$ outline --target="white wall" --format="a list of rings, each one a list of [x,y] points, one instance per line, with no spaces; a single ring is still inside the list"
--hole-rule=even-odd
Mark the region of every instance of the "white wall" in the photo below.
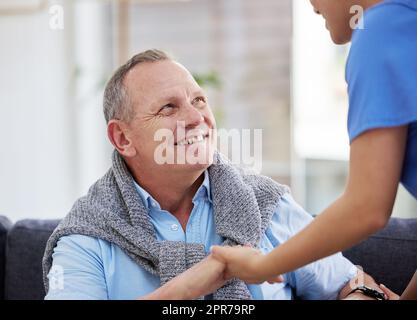
[[[309,1],[294,1],[294,46],[293,78],[294,144],[295,151],[300,157],[318,159],[348,160],[349,144],[346,126],[348,101],[347,96],[347,90],[344,76],[346,47],[332,44],[329,33],[325,28],[325,22],[321,16],[314,14],[313,9]]]
[[[7,216],[14,221],[24,218],[52,218],[63,217],[71,207],[75,199],[83,193],[91,183],[105,172],[109,162],[108,154],[110,149],[106,142],[103,118],[101,114],[101,91],[95,87],[87,94],[80,89],[89,89],[96,80],[85,67],[90,63],[92,68],[113,67],[102,57],[111,54],[103,44],[105,42],[94,25],[98,20],[106,18],[106,7],[94,3],[82,4],[65,1],[64,30],[52,30],[49,26],[50,15],[47,8],[41,12],[31,14],[7,16],[0,16],[0,146],[0,213]],[[87,54],[80,54],[80,50],[86,50]],[[84,29],[76,28],[79,23]],[[84,21],[92,23],[88,27]],[[74,20],[74,11],[78,14]],[[82,15],[85,10],[88,14]]]

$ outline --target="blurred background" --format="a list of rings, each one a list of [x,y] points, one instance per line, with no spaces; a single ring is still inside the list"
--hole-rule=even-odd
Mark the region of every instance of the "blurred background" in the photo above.
[[[102,109],[102,96],[105,84],[115,69],[136,53],[151,48],[166,50],[190,70],[207,91],[219,125],[223,128],[263,129],[263,158],[262,173],[291,186],[295,199],[315,216],[340,195],[344,187],[348,170],[347,101],[344,67],[348,46],[336,47],[331,42],[322,18],[314,14],[308,0],[191,0],[187,1],[169,0],[0,0],[0,213],[15,221],[24,218],[61,218],[68,212],[76,198],[84,194],[92,183],[104,174],[110,165],[111,146],[107,140]],[[417,217],[417,204],[401,186],[393,214],[402,217]]]

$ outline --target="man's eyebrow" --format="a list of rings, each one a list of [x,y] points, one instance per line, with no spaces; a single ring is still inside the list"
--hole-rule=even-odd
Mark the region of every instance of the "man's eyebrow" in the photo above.
[[[175,101],[179,99],[178,95],[172,94],[164,96],[163,96],[158,99],[159,100],[154,100],[151,104],[151,105],[153,109],[157,109],[170,102],[171,101]]]
[[[193,97],[197,97],[201,96],[206,97],[206,95],[203,90],[196,90],[198,91],[194,91],[191,96]]]
[[[152,108],[156,108],[161,107],[165,104],[171,101],[181,100],[180,99],[182,98],[178,95],[174,94],[168,94],[170,95],[163,96],[157,100],[156,100],[151,104],[152,106]],[[206,96],[203,90],[196,90],[195,92],[194,90],[190,96],[191,97],[197,97],[202,96],[206,97]]]

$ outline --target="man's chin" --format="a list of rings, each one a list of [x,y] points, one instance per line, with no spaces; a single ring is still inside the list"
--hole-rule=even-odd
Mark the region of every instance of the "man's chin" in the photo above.
[[[214,155],[210,153],[209,154],[205,153],[204,154],[204,155],[197,157],[191,157],[190,159],[186,158],[185,163],[181,164],[177,164],[182,168],[180,169],[191,170],[197,170],[197,171],[206,169],[213,163],[214,159]]]
[[[203,171],[207,169],[211,166],[212,162],[206,162],[204,163],[188,163],[176,164],[172,164],[166,165],[168,169],[172,172],[189,172],[187,173],[195,172],[199,172]]]
[[[184,165],[188,168],[186,169],[189,170],[198,171],[203,170],[203,171],[207,169],[211,166],[212,163],[208,162],[205,163],[189,164]]]
[[[174,152],[176,153],[169,153],[169,155],[155,159],[155,163],[163,166],[167,166],[173,169],[178,168],[204,168],[210,166],[213,162],[214,157],[214,153],[208,150],[204,150],[201,154],[196,153],[192,154],[191,152],[187,153],[182,152],[180,153]]]
[[[190,169],[195,168],[197,169],[209,167],[213,162],[214,156],[214,148],[205,145],[204,148],[199,147],[189,146],[185,153],[177,153],[174,155],[175,163],[181,166],[186,167]]]

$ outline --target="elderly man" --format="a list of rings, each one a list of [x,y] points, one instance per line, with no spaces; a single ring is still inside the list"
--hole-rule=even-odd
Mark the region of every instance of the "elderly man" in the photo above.
[[[351,292],[359,271],[339,253],[264,284],[247,284],[237,279],[224,279],[224,265],[209,255],[210,246],[219,244],[236,245],[250,245],[265,253],[284,242],[308,224],[312,219],[292,198],[287,188],[266,177],[246,173],[215,152],[215,121],[204,92],[185,68],[159,50],[149,50],[135,56],[117,70],[107,85],[104,95],[104,112],[108,127],[108,136],[115,149],[112,168],[90,188],[88,194],[77,201],[71,211],[54,232],[48,242],[43,262],[47,299],[193,299],[197,298],[228,299],[291,299],[294,291],[302,299],[366,298],[360,291]],[[173,159],[173,163],[156,159],[161,142],[157,135],[162,129],[173,133],[166,138],[164,155]],[[199,161],[178,161],[183,151],[198,156]],[[370,276],[364,275],[361,283],[371,287],[378,288]]]

